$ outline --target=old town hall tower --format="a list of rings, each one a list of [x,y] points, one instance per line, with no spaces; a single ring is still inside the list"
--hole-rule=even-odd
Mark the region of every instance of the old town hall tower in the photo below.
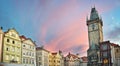
[[[95,8],[95,7],[91,9],[90,18],[89,19],[87,18],[88,33],[89,45],[89,49],[87,50],[88,60],[88,66],[98,66],[100,61],[99,45],[99,43],[103,41],[103,32],[102,28],[103,24],[102,19],[100,18],[98,13],[96,9]]]

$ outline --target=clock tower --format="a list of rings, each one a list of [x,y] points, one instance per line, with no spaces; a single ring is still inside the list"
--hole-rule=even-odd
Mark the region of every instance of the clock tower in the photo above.
[[[89,46],[89,48],[87,52],[88,58],[88,66],[99,66],[96,64],[98,64],[100,56],[99,51],[99,43],[102,42],[103,42],[103,32],[102,28],[103,24],[102,19],[100,18],[98,13],[96,9],[95,8],[95,7],[91,9],[90,18],[89,19],[87,18],[86,22],[87,20],[88,32]]]
[[[103,33],[102,29],[103,23],[98,14],[98,13],[95,8],[92,8],[90,16],[90,19],[89,20],[87,19],[88,33],[89,43],[89,47],[93,44],[99,45],[99,42],[103,42]]]

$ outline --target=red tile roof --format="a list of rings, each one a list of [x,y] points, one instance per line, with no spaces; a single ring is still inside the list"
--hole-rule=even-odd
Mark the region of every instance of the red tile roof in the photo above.
[[[81,57],[82,61],[87,62],[88,61],[87,57]]]
[[[27,38],[23,35],[19,36],[22,41],[29,40],[31,40],[36,47],[35,40],[34,42],[31,38]]]
[[[54,55],[57,55],[57,52],[53,53],[50,54]]]
[[[80,58],[76,55],[72,54],[69,52],[69,54],[65,57],[71,58],[69,57],[73,57],[75,59],[76,58]]]
[[[22,39],[26,39],[24,40],[28,39],[23,35],[19,37]]]
[[[111,43],[111,46],[118,47],[120,47],[118,44]]]
[[[37,47],[36,50],[44,50],[48,52],[50,52],[42,47]]]

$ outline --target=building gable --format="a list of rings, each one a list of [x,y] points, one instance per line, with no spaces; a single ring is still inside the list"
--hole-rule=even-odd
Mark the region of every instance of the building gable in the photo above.
[[[14,29],[9,29],[9,30],[5,32],[5,36],[16,39],[21,40],[19,36],[19,33],[13,28]]]

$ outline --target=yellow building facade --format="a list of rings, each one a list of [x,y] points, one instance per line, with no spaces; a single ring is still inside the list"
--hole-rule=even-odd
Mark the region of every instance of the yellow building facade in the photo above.
[[[7,29],[9,30],[4,33],[3,44],[3,53],[2,62],[9,63],[16,63],[20,64],[21,62],[21,54],[22,56],[21,51],[21,40],[19,36],[19,34],[14,28],[12,29]]]
[[[63,56],[59,53],[55,52],[57,53],[50,53],[49,56],[49,66],[64,66],[64,61]]]

